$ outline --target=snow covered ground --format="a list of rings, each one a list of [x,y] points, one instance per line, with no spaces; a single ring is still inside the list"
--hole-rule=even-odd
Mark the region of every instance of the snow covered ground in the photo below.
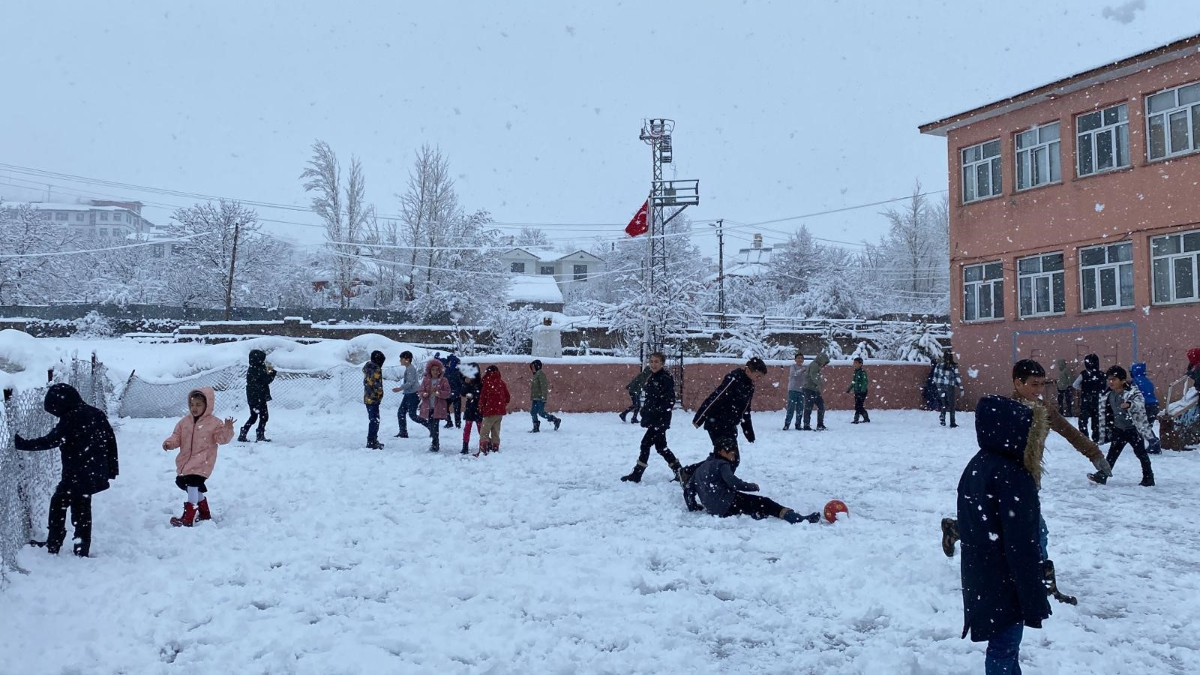
[[[95,497],[94,559],[84,561],[27,548],[18,559],[29,571],[0,592],[0,671],[7,673],[626,673],[953,674],[982,671],[983,645],[962,640],[958,561],[942,556],[938,520],[954,511],[956,479],[975,448],[971,416],[958,431],[937,427],[935,416],[914,412],[878,412],[872,425],[850,426],[848,412],[831,412],[828,433],[782,432],[782,414],[757,414],[759,443],[745,446],[741,477],[762,484],[763,493],[800,510],[818,510],[829,498],[845,499],[854,515],[838,524],[800,525],[688,513],[656,454],[641,486],[617,481],[633,464],[640,430],[610,415],[567,415],[561,431],[530,435],[524,414],[506,418],[502,453],[481,459],[460,459],[453,432],[444,432],[442,455],[427,453],[424,439],[395,440],[394,406],[385,418],[386,451],[365,450],[363,410],[278,411],[269,425],[275,443],[226,447],[210,482],[216,522],[174,530],[167,519],[181,510],[182,493],[175,488],[173,454],[158,449],[174,420],[121,420],[122,475],[111,490]],[[1183,674],[1200,672],[1200,590],[1200,453],[1167,453],[1155,459],[1158,488],[1140,488],[1134,457],[1123,456],[1108,487],[1088,484],[1089,463],[1054,436],[1042,496],[1062,589],[1081,598],[1077,608],[1056,604],[1044,630],[1027,630],[1023,656],[1027,673]],[[671,435],[673,449],[687,462],[707,453],[707,436],[687,425],[684,412]]]

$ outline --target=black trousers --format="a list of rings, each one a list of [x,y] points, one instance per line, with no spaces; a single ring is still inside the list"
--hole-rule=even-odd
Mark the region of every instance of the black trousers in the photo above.
[[[250,415],[246,422],[242,428],[242,434],[247,433],[257,420],[258,423],[257,432],[260,436],[265,433],[265,428],[269,418],[269,414],[267,401],[255,404],[250,404]]]
[[[1101,434],[1100,413],[1098,396],[1081,396],[1080,403],[1080,412],[1078,420],[1078,428],[1085,436],[1089,435],[1088,427],[1090,421],[1091,427],[1091,432],[1090,436],[1093,442],[1099,442]]]
[[[869,416],[865,406],[866,393],[854,393],[855,409],[855,413],[854,420],[858,420],[861,414],[863,421],[869,421]]]
[[[678,460],[668,448],[665,429],[650,427],[646,431],[641,442],[638,462],[640,466],[645,467],[648,461],[652,445],[673,471],[680,467]]]
[[[713,452],[724,449],[732,449],[734,457],[732,463],[735,470],[740,463],[740,450],[738,444],[738,438],[736,429],[732,430],[714,429],[706,429],[710,437],[713,447]]]
[[[186,492],[189,487],[196,487],[202,494],[207,492],[206,481],[206,477],[194,474],[178,475],[175,481],[178,488]]]
[[[1065,417],[1072,417],[1074,412],[1073,399],[1073,391],[1070,389],[1059,389],[1057,392],[1057,403],[1060,414]]]
[[[734,499],[729,511],[723,517],[739,515],[748,515],[755,519],[763,519],[769,517],[780,517],[785,507],[770,499],[762,496],[740,492],[735,492]]]
[[[1132,446],[1133,450],[1141,465],[1143,478],[1154,477],[1149,456],[1146,450],[1145,443],[1137,429],[1121,429],[1114,426],[1113,433],[1113,441],[1110,446],[1106,459],[1113,468],[1126,445]]]
[[[73,491],[60,481],[51,499],[48,522],[47,550],[52,553],[58,553],[66,537],[66,513],[70,510],[75,541],[74,550],[76,555],[85,557],[89,555],[92,525],[91,495]]]
[[[620,414],[623,416],[632,412],[632,418],[633,422],[636,422],[641,405],[640,396],[636,394],[629,394],[632,403]]]

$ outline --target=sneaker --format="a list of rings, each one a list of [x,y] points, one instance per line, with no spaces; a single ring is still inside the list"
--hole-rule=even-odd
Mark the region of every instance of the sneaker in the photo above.
[[[956,423],[951,423],[949,426],[949,428],[958,428],[959,424],[958,426]]]
[[[942,536],[942,548],[945,555],[952,558],[955,552],[955,546],[959,538],[959,533],[956,519],[950,518],[943,518],[941,522]]]
[[[555,417],[552,421],[553,426],[555,431],[558,431],[560,427],[561,423],[561,418]]]
[[[819,425],[816,427],[816,431],[826,431],[827,429],[828,428],[823,425]]]
[[[856,419],[852,421],[851,424],[858,424],[860,423],[859,420]]]
[[[1087,478],[1094,483],[1104,485],[1107,483],[1107,477],[1102,474],[1098,473],[1088,473]]]
[[[812,429],[810,426],[806,425],[805,425],[802,430],[807,431],[812,431]]]
[[[783,430],[786,431],[790,429],[790,424],[786,424],[783,426]]]

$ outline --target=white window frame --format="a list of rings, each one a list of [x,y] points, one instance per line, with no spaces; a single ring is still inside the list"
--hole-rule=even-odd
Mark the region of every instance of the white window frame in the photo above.
[[[106,212],[102,212],[99,214],[100,218],[99,219],[106,222],[108,221],[108,213]]]
[[[1001,153],[1001,142],[998,138],[963,148],[959,151],[962,204],[966,204],[1003,195],[1003,183]],[[986,165],[988,194],[979,194],[978,170]],[[987,146],[994,146],[995,155],[984,155],[991,148]],[[973,158],[968,161],[968,152]],[[968,184],[971,189],[968,197]],[[997,186],[997,173],[999,182]]]
[[[1200,231],[1191,231],[1159,236],[1151,238],[1151,301],[1153,305],[1168,305],[1200,302],[1200,249]],[[1192,281],[1192,296],[1180,298],[1176,296],[1176,275],[1178,263],[1190,260]],[[1159,263],[1165,261],[1167,273],[1167,289],[1169,293],[1169,300],[1159,300],[1158,273]],[[1179,238],[1179,253],[1154,254],[1158,243],[1173,238]]]
[[[1076,155],[1076,170],[1079,177],[1092,176],[1129,167],[1131,165],[1129,144],[1128,104],[1121,103],[1087,113],[1077,115],[1075,119],[1077,144]],[[1100,138],[1108,137],[1112,153],[1112,165],[1104,168],[1098,168]],[[1079,131],[1083,118],[1093,116],[1099,116],[1100,126],[1084,131]],[[1084,146],[1088,149],[1092,166],[1090,170],[1085,172],[1082,163],[1085,157]],[[1122,153],[1124,157],[1124,163],[1119,162]],[[1113,117],[1116,121],[1108,121]]]
[[[1065,258],[1062,251],[1053,251],[1031,256],[1027,256],[1017,260],[1017,308],[1018,316],[1023,319],[1050,316],[1057,316],[1065,314]],[[1049,309],[1041,312],[1037,307],[1039,288],[1043,281],[1046,286]],[[1060,266],[1058,270],[1043,271],[1046,257],[1060,256]],[[1039,269],[1037,272],[1025,272],[1021,270],[1022,262],[1037,260]],[[1028,281],[1030,311],[1025,313],[1022,302],[1026,289],[1026,281]],[[1056,304],[1054,278],[1059,277],[1062,296]],[[1063,309],[1055,309],[1056,305]]]
[[[1015,161],[1014,176],[1016,191],[1022,191],[1062,182],[1061,167],[1061,122],[1055,121],[1032,127],[1015,135],[1013,140]],[[1032,139],[1024,139],[1032,133]],[[1041,166],[1044,157],[1045,167]]]
[[[1134,305],[1134,274],[1132,254],[1132,242],[1127,241],[1081,248],[1078,252],[1080,275],[1080,311],[1086,313],[1131,309]],[[1115,304],[1103,305],[1105,272],[1111,274]],[[1084,262],[1085,253],[1102,251],[1105,263],[1088,264]],[[1130,283],[1128,299],[1122,299],[1122,273],[1127,273]],[[1090,276],[1092,283],[1092,307],[1088,307],[1088,295],[1086,281]],[[1117,249],[1123,249],[1127,252],[1126,260],[1120,260],[1120,255]]]
[[[554,265],[539,265],[539,270],[540,274],[545,275],[552,275],[556,274]]]
[[[588,265],[584,263],[585,264],[573,264],[572,277],[574,282],[586,282],[588,279]]]
[[[1004,320],[1004,277],[1002,260],[963,266],[963,306],[962,311],[963,321],[967,323],[1000,320]],[[984,317],[979,310],[981,304],[980,299],[983,293],[990,294],[990,314]],[[969,271],[979,270],[979,281],[968,281]],[[968,295],[973,299],[973,303],[968,301]],[[972,313],[968,313],[968,308],[973,308]]]
[[[1156,161],[1192,153],[1200,149],[1200,107],[1200,81],[1168,89],[1146,96],[1144,107],[1146,116],[1145,126],[1146,136],[1146,156],[1148,161]],[[1188,136],[1187,147],[1176,148],[1171,140],[1171,118],[1181,114]],[[1163,155],[1152,155],[1154,145],[1153,134],[1154,123],[1157,119],[1162,126]],[[1156,99],[1168,102],[1166,107],[1151,113],[1151,102]],[[1184,103],[1179,102],[1184,99],[1188,100]]]
[[[510,269],[511,273],[520,274],[524,274],[526,269],[526,264],[523,262],[519,262],[515,261],[510,263]]]

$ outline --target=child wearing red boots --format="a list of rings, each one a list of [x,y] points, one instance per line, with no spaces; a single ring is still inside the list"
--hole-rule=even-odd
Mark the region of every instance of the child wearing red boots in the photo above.
[[[177,472],[176,485],[187,493],[183,515],[178,518],[172,517],[170,521],[174,527],[191,527],[196,519],[211,520],[211,513],[206,496],[207,491],[206,480],[210,477],[217,458],[218,445],[228,444],[234,437],[234,418],[226,418],[222,423],[213,413],[215,396],[212,388],[205,387],[190,392],[187,399],[189,412],[177,423],[171,436],[162,443],[164,451],[180,449],[176,459]]]

